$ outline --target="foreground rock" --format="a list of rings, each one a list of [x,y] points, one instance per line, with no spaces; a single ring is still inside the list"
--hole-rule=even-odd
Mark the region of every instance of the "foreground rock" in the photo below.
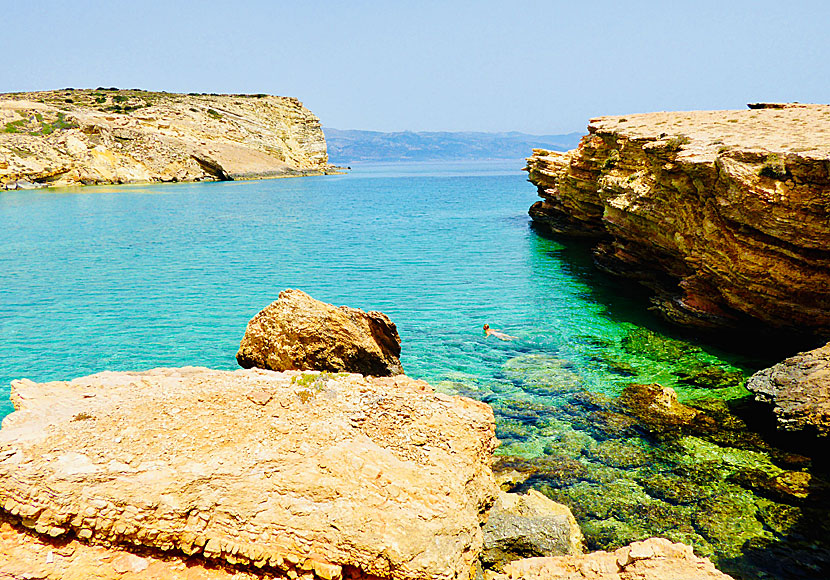
[[[53,541],[56,547],[75,540],[92,545],[118,545],[142,557],[146,555],[183,562],[188,555],[224,565],[242,565],[283,576],[326,579],[374,576],[405,579],[469,579],[482,545],[481,519],[497,494],[489,464],[495,444],[493,414],[488,406],[468,399],[434,394],[427,384],[404,377],[367,379],[360,376],[254,370],[216,371],[198,367],[133,373],[102,373],[64,383],[13,382],[12,400],[17,410],[4,420],[0,438],[0,516],[29,528],[34,546]],[[30,549],[5,527],[0,552],[9,560]]]
[[[26,189],[35,187],[92,184],[214,180],[317,174],[333,171],[328,164],[325,139],[318,119],[296,99],[264,95],[186,95],[133,90],[99,89],[0,94],[0,189]]]
[[[506,566],[504,574],[486,573],[485,580],[673,580],[731,580],[730,576],[718,571],[710,561],[695,556],[691,547],[661,538],[652,538],[641,542],[636,542],[610,553],[601,551],[579,556],[564,556],[549,558],[534,558],[516,561]]]
[[[637,280],[653,290],[655,307],[669,320],[692,327],[730,326],[742,321],[758,320],[767,325],[830,336],[830,114],[830,105],[778,105],[774,108],[740,111],[708,111],[642,114],[593,119],[578,149],[565,153],[536,150],[528,162],[529,176],[543,199],[529,210],[536,224],[553,233],[596,238],[595,257],[598,265],[609,272]]]
[[[249,322],[236,357],[239,365],[245,368],[255,367],[274,370],[316,370],[334,372],[353,372],[374,376],[390,376],[404,373],[399,358],[401,350],[400,340],[396,327],[384,313],[373,311],[368,312],[344,306],[338,307],[314,299],[302,291],[289,289],[280,293],[278,299],[260,312]]]
[[[807,352],[800,353],[753,375],[747,383],[747,389],[754,393],[757,401],[772,405],[778,425],[781,429],[789,431],[811,431],[820,436],[830,435],[830,342],[824,346]]]
[[[517,494],[500,492],[497,500],[490,512],[484,528],[484,548],[481,558],[484,567],[500,570],[509,562],[523,558],[543,556],[574,555],[584,553],[585,540],[573,515],[567,506],[554,502],[535,490],[531,490],[526,494]]]

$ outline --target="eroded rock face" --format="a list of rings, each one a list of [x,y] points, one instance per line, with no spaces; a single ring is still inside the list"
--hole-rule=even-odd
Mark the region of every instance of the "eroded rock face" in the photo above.
[[[498,492],[489,465],[495,444],[493,413],[487,405],[463,398],[435,394],[426,383],[402,376],[386,378],[259,370],[217,371],[201,368],[182,368],[133,373],[106,372],[66,382],[14,381],[11,394],[16,410],[4,420],[0,436],[0,512],[44,538],[76,538],[90,544],[113,544],[180,558],[192,555],[225,564],[250,566],[280,575],[332,578],[375,576],[405,579],[469,579],[482,545],[481,520]]]
[[[249,322],[236,357],[239,364],[245,368],[255,367],[276,370],[316,370],[334,372],[353,372],[374,376],[390,376],[404,373],[399,358],[401,350],[399,337],[396,327],[384,313],[373,311],[368,312],[344,306],[338,307],[314,299],[302,291],[289,289],[280,293],[278,299],[260,312]]]
[[[822,347],[795,355],[771,367],[758,372],[749,379],[746,388],[754,393],[757,401],[772,405],[779,428],[789,431],[811,431],[821,436],[830,435],[830,342]]]
[[[298,99],[264,95],[187,95],[131,90],[75,90],[6,94],[0,95],[0,189],[22,189],[36,187],[93,184],[217,180],[320,174],[334,170],[328,164],[325,139],[318,119]]]
[[[565,153],[536,150],[528,162],[529,176],[543,199],[532,207],[529,214],[540,227],[554,233],[596,238],[595,257],[599,266],[609,272],[637,280],[653,290],[655,307],[669,320],[691,327],[718,327],[754,320],[770,326],[830,335],[830,105],[780,105],[776,108],[739,111],[708,111],[643,114],[593,119],[578,149]]]
[[[573,515],[567,506],[554,502],[534,489],[525,494],[519,494],[500,492],[497,500],[490,512],[484,528],[484,547],[481,558],[483,566],[501,571],[509,562],[519,559],[538,556],[551,556],[580,554],[584,552],[585,540]]]
[[[666,580],[672,579],[693,580],[731,580],[731,577],[717,570],[709,560],[695,556],[692,547],[660,538],[651,538],[641,542],[636,542],[610,553],[601,551],[583,555],[518,560],[506,566],[504,574],[487,573],[486,580]]]

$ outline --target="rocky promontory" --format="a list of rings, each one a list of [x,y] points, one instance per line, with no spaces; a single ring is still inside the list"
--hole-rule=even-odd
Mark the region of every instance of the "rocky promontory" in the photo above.
[[[594,253],[597,264],[606,271],[639,281],[652,290],[654,307],[668,319],[685,326],[712,328],[760,321],[763,325],[830,337],[830,105],[756,104],[743,111],[668,112],[594,118],[578,149],[565,153],[535,150],[526,168],[542,199],[529,210],[535,224],[552,233],[595,239]]]
[[[323,174],[334,170],[328,163],[325,139],[318,119],[298,99],[260,94],[253,95],[181,94],[100,88],[0,94],[0,189],[24,189],[49,186],[243,179]]]

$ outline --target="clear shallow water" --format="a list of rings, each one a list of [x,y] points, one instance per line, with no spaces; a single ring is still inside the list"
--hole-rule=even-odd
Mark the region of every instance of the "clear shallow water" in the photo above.
[[[197,365],[236,369],[234,356],[247,321],[286,287],[300,288],[323,301],[385,311],[399,327],[406,373],[429,381],[443,391],[476,397],[494,405],[502,447],[519,489],[531,485],[572,506],[593,547],[613,547],[643,537],[662,535],[694,544],[699,553],[713,556],[723,568],[741,577],[816,578],[827,550],[827,529],[813,522],[813,511],[825,511],[814,460],[779,451],[748,432],[742,421],[743,377],[765,363],[672,337],[644,311],[642,302],[621,295],[619,283],[598,277],[584,248],[543,238],[530,229],[526,212],[537,196],[516,162],[356,166],[350,175],[281,180],[1,193],[0,202],[0,416],[12,411],[7,399],[9,381],[23,376],[36,381],[67,379],[104,370],[138,370],[161,366]],[[675,388],[682,402],[697,401],[704,419],[680,426],[648,421],[621,392],[630,383],[657,383]],[[486,339],[480,328],[485,322],[519,338],[515,343]]]

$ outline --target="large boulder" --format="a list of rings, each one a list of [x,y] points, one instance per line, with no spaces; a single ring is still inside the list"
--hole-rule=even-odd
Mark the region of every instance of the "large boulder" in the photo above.
[[[506,566],[503,574],[485,572],[485,580],[732,580],[730,576],[717,570],[709,560],[695,556],[692,547],[660,538],[651,538],[644,541],[636,542],[611,552],[600,551],[589,554],[518,560]]]
[[[822,347],[795,355],[771,367],[755,373],[749,380],[746,386],[754,394],[757,401],[772,405],[779,428],[788,431],[811,431],[820,436],[827,436],[830,432],[830,342]]]
[[[255,367],[273,370],[314,370],[334,372],[352,372],[374,376],[390,376],[404,373],[400,361],[400,340],[396,327],[384,313],[373,311],[368,312],[344,306],[338,307],[314,299],[300,290],[289,289],[280,293],[278,299],[260,312],[249,322],[236,357],[239,365],[245,368]]]
[[[74,539],[86,545],[115,546],[137,556],[162,553],[179,567],[193,558],[203,566],[235,566],[305,580],[371,577],[407,580],[467,580],[476,566],[482,544],[481,522],[498,494],[490,465],[496,442],[493,413],[487,405],[468,399],[434,393],[428,384],[405,377],[366,378],[356,375],[255,370],[219,371],[202,368],[158,369],[142,373],[106,372],[66,382],[14,381],[11,394],[16,411],[5,418],[0,435],[0,519],[18,527],[0,526],[0,562],[26,561],[27,553],[42,553],[56,562]],[[114,565],[149,566],[150,562],[114,555]],[[84,577],[64,557],[65,577]],[[32,535],[32,547],[19,535]],[[79,566],[91,560],[79,553]],[[26,572],[38,578],[38,568]]]
[[[585,539],[573,515],[568,507],[553,501],[537,491],[531,490],[526,494],[520,494],[500,492],[498,499],[489,513],[487,522],[484,527],[484,547],[481,558],[483,565],[487,568],[502,570],[506,564],[517,559],[543,556],[574,555],[584,553]]]

